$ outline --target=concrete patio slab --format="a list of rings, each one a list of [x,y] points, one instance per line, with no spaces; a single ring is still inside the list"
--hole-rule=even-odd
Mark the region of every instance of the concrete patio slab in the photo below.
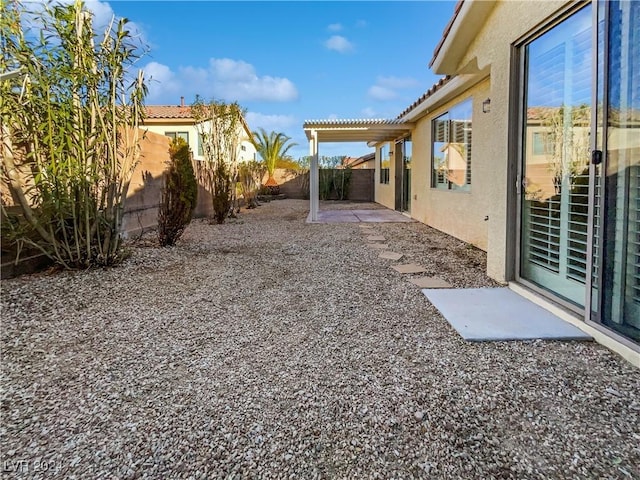
[[[403,257],[403,254],[395,252],[389,251],[384,251],[379,254],[379,258],[382,258],[391,260],[396,261]]]
[[[452,288],[452,285],[442,279],[438,277],[420,277],[418,278],[410,279],[409,281],[414,284],[421,288],[427,289],[438,288]]]
[[[407,223],[416,221],[411,218],[406,216],[399,212],[387,209],[377,209],[375,210],[353,210],[354,215],[362,222],[377,223]]]
[[[398,265],[390,267],[392,268],[400,273],[421,273],[426,271],[427,270],[423,267],[416,264],[405,264],[401,265]]]
[[[332,211],[318,212],[318,218],[317,222],[312,222],[310,219],[310,213],[307,219],[307,223],[359,223],[360,221],[352,212],[348,210],[336,210]]]
[[[372,236],[368,236],[364,238],[368,241],[384,241],[387,239],[383,236],[379,236],[373,235]]]
[[[381,209],[380,208],[367,210],[363,209],[345,210],[326,210],[318,212],[318,218],[316,222],[312,222],[310,215],[307,218],[307,223],[358,223],[362,222],[367,223],[404,223],[415,222],[415,220],[396,211],[387,209]]]
[[[385,250],[389,248],[389,245],[385,244],[377,243],[368,243],[367,246],[374,249]]]
[[[592,338],[581,330],[556,316],[508,288],[479,288],[477,289],[425,289],[421,291],[461,336],[467,341],[498,341],[544,339],[573,340],[591,340]]]

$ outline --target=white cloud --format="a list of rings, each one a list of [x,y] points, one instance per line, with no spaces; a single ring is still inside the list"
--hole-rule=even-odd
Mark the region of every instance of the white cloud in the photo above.
[[[151,99],[155,96],[174,96],[176,97],[182,93],[180,83],[175,74],[165,65],[155,62],[151,62],[143,68],[149,91],[149,99]],[[175,102],[166,102],[170,104]]]
[[[327,29],[330,31],[340,31],[344,28],[343,27],[340,23],[336,23],[328,25]]]
[[[93,15],[92,21],[94,30],[99,36],[102,36],[112,20],[115,17],[113,28],[117,28],[117,22],[120,17],[114,11],[109,3],[98,0],[85,0],[85,8],[90,11]],[[27,27],[37,30],[41,29],[42,25],[40,16],[43,15],[46,5],[41,1],[28,1],[29,12],[24,15],[23,18]],[[143,28],[134,22],[130,21],[126,24],[126,28],[130,33],[130,35],[139,39],[145,43]],[[73,4],[74,0],[58,0],[55,4],[65,5],[69,5]]]
[[[367,92],[369,97],[375,100],[382,101],[386,101],[393,100],[399,97],[397,90],[400,90],[415,87],[419,85],[418,81],[410,77],[379,76],[376,80],[376,84],[370,87]]]
[[[384,101],[392,100],[397,98],[398,94],[393,90],[389,88],[378,85],[374,85],[369,88],[367,92],[369,97],[375,100]]]
[[[245,117],[248,124],[252,130],[256,130],[259,128],[263,128],[268,132],[272,131],[281,132],[295,125],[296,121],[295,117],[291,115],[266,114],[255,112],[247,112]]]
[[[152,61],[144,69],[147,73],[150,69],[152,76],[155,72],[157,82],[151,82],[149,89],[149,100],[156,101],[178,93],[188,97],[199,93],[206,101],[213,97],[229,101],[262,101],[285,102],[295,100],[298,96],[298,91],[294,84],[286,78],[269,76],[258,76],[253,65],[241,60],[211,58],[207,67],[188,66],[178,68],[177,72],[164,65]]]
[[[367,107],[361,110],[362,115],[368,118],[372,118],[376,117],[377,113],[374,109],[370,107]]]
[[[338,35],[334,35],[329,38],[324,44],[327,49],[336,51],[340,53],[346,53],[350,52],[354,50],[354,46],[349,40],[342,36]]]
[[[409,88],[414,87],[419,85],[419,83],[416,79],[409,77],[398,77],[390,76],[386,77],[382,76],[379,76],[376,83],[381,86],[394,89],[398,89]]]
[[[337,114],[330,114],[327,118],[330,120],[337,120],[339,118]]]
[[[94,0],[89,0],[85,2],[86,8],[93,13],[93,19],[94,27],[99,30],[107,27],[115,15],[115,13],[113,9],[108,3]]]

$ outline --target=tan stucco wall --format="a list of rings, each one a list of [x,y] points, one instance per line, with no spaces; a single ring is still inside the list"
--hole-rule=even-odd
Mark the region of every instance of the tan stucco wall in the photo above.
[[[376,202],[381,204],[388,208],[393,209],[395,208],[395,184],[394,180],[395,176],[395,162],[391,161],[389,173],[389,184],[380,184],[380,146],[384,144],[380,144],[376,145],[375,164],[374,189],[375,199]],[[394,151],[394,142],[386,142],[389,146],[390,151]]]
[[[482,249],[487,250],[487,230],[489,222],[483,219],[489,214],[489,194],[494,188],[494,173],[491,169],[492,160],[491,123],[487,118],[488,114],[482,114],[482,101],[489,95],[490,87],[489,79],[484,81],[417,121],[412,136],[413,147],[412,158],[411,187],[412,196],[411,209],[412,217],[437,229],[475,245]],[[437,190],[431,187],[431,121],[458,103],[472,97],[473,108],[472,117],[472,145],[471,188],[469,192]]]

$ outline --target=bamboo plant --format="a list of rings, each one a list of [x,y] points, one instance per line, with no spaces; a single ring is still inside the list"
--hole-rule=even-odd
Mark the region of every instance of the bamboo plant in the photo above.
[[[90,13],[81,1],[70,4],[37,4],[39,12],[28,12],[23,4],[16,2],[2,2],[0,9],[0,34],[2,45],[0,72],[17,71],[21,74],[0,80],[2,141],[1,154],[2,175],[14,200],[22,209],[24,226],[16,240],[34,245],[64,268],[79,268],[115,264],[123,257],[120,231],[129,183],[139,155],[140,132],[137,128],[143,112],[142,106],[146,91],[142,71],[135,76],[129,71],[142,52],[127,29],[127,19],[112,20],[100,35],[95,32]],[[37,36],[28,27],[34,18],[41,33]]]

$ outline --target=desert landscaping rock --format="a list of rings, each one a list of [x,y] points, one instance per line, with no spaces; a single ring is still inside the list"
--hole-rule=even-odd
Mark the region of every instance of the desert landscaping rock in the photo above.
[[[402,258],[404,256],[400,253],[389,251],[383,251],[377,256],[380,258],[396,261]]]
[[[357,224],[305,224],[309,202],[288,199],[262,205],[221,226],[195,219],[175,248],[157,248],[151,235],[131,246],[131,257],[117,268],[72,272],[47,272],[1,282],[2,331],[0,456],[4,478],[124,479],[295,478],[555,479],[594,478],[621,479],[640,478],[640,371],[595,342],[547,342],[465,343],[414,285],[398,274],[372,249],[363,249]],[[485,253],[420,223],[375,225],[407,259],[458,288],[498,286],[484,274]],[[45,462],[52,467],[46,472],[33,470]],[[29,469],[7,471],[23,461]],[[350,208],[354,205],[338,203],[330,208]]]
[[[370,242],[380,241],[384,241],[387,239],[383,236],[377,235],[373,235],[365,237],[366,240]]]

